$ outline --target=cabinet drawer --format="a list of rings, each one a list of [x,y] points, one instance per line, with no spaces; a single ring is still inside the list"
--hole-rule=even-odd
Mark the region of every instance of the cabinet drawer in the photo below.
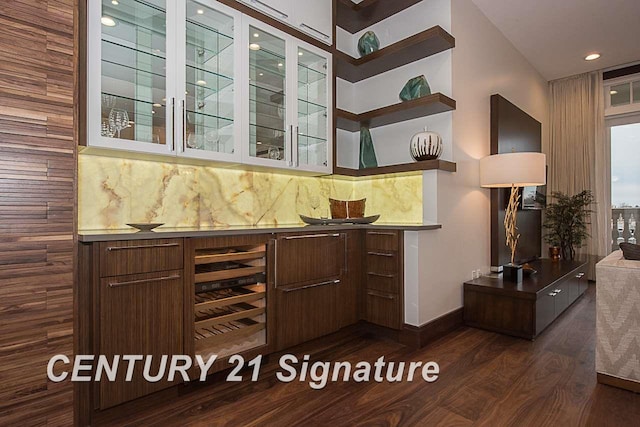
[[[375,273],[387,276],[391,275],[396,276],[399,270],[398,258],[395,252],[369,250],[367,253],[367,273]]]
[[[373,230],[369,231],[366,231],[366,250],[377,250],[398,251],[398,244],[399,240],[398,235],[398,231],[394,230]]]
[[[301,287],[340,278],[345,264],[346,249],[345,251],[346,240],[344,233],[316,233],[312,234],[286,235],[278,237],[275,249],[275,287],[293,285]]]
[[[183,343],[183,279],[181,270],[168,271],[104,278],[100,280],[100,295],[98,324],[99,328],[98,341],[98,351],[110,360],[116,355],[153,355],[152,373],[158,372],[160,357],[184,354]],[[179,382],[179,374],[176,381],[170,382],[166,379],[153,383],[146,381],[138,365],[131,381],[126,381],[124,369],[119,369],[115,381],[99,381],[99,408],[104,409],[168,387]]]
[[[384,292],[368,289],[366,297],[367,307],[367,321],[382,326],[399,330],[402,324],[401,313],[401,302],[398,294]]]
[[[380,291],[388,293],[399,293],[399,289],[398,280],[397,276],[393,275],[385,275],[374,273],[368,272],[366,278],[366,289],[371,289]]]
[[[100,243],[100,277],[104,277],[182,269],[183,265],[183,239],[156,239],[152,240],[118,241]]]

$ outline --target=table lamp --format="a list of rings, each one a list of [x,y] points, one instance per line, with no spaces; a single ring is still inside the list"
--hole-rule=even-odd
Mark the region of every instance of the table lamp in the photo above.
[[[546,157],[543,153],[531,152],[520,152],[491,155],[480,160],[480,186],[487,188],[511,188],[509,201],[505,210],[505,216],[504,223],[506,235],[506,244],[511,251],[510,263],[503,267],[503,279],[514,282],[522,282],[522,266],[514,264],[516,249],[519,237],[516,221],[520,196],[519,187],[546,185]]]

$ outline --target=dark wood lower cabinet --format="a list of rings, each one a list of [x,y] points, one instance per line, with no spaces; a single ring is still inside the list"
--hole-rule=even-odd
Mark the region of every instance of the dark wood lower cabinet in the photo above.
[[[464,283],[464,320],[467,325],[481,328],[529,339],[534,339],[574,302],[580,296],[586,291],[588,285],[585,273],[587,263],[579,261],[553,261],[544,259],[531,263],[538,273],[525,279],[519,284],[504,281],[500,278],[485,277]]]
[[[183,355],[220,356],[208,373],[228,368],[227,357],[237,353],[249,358],[294,346],[364,320],[393,329],[401,329],[403,324],[403,275],[402,232],[395,230],[337,230],[329,232],[315,231],[299,233],[114,241],[81,244],[79,254],[80,271],[78,296],[79,316],[87,333],[79,337],[79,350],[85,354],[105,355],[109,361],[115,356],[132,355],[154,356],[150,374],[157,373],[161,356]],[[168,381],[148,382],[142,377],[144,361],[137,361],[133,381],[125,381],[127,362],[121,360],[116,381],[77,384],[80,424],[87,424],[112,410],[117,405],[171,386]],[[192,378],[200,374],[193,369],[189,372]]]
[[[150,372],[154,376],[159,370],[161,356],[166,355],[183,354],[183,303],[183,270],[168,271],[104,278],[100,280],[99,352],[112,362],[114,356],[133,355],[151,355],[153,359]],[[126,373],[125,362],[121,360],[115,382],[104,380],[99,382],[99,408],[104,409],[171,386],[169,381],[148,382],[142,376],[144,361],[136,362],[136,370],[131,382],[125,381]]]
[[[306,287],[281,287],[276,290],[276,302],[277,306],[276,319],[276,333],[278,349],[284,349],[309,340],[328,334],[337,330],[336,301],[337,288],[341,286],[338,278],[327,282],[322,282]]]

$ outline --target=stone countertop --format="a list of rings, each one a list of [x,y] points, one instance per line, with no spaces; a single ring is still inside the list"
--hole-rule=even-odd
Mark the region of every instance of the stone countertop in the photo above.
[[[410,224],[377,222],[373,224],[346,224],[324,225],[309,225],[302,223],[293,224],[241,225],[173,228],[162,226],[148,232],[137,231],[135,228],[99,230],[78,230],[78,240],[85,243],[122,240],[138,240],[163,238],[206,237],[255,234],[262,234],[307,231],[323,231],[365,229],[384,229],[410,231],[419,231],[440,229],[442,225],[434,223]]]

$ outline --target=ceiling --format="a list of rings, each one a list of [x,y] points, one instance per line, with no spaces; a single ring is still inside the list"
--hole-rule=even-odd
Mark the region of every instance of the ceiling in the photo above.
[[[607,68],[640,60],[640,0],[472,0],[493,23],[547,80],[552,80],[589,71]],[[583,57],[592,52],[598,52],[602,55],[600,59],[593,61],[585,61]]]

